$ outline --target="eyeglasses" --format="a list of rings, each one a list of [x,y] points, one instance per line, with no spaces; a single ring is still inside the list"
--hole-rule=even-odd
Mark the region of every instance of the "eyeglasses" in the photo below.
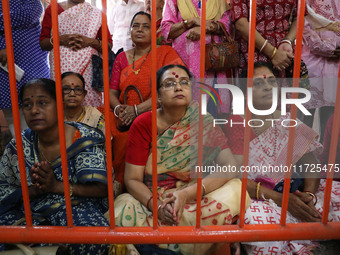
[[[77,88],[63,87],[62,89],[64,94],[70,94],[71,92],[72,91],[73,91],[75,95],[82,95],[84,93],[84,89],[83,88],[75,87]]]
[[[163,81],[161,87],[165,90],[175,89],[173,88],[178,84],[183,88],[190,88],[191,84],[191,83],[190,79],[183,79],[178,82],[174,80],[167,80]]]

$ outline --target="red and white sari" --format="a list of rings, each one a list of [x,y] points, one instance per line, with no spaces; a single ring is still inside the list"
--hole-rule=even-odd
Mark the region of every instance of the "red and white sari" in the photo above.
[[[291,118],[289,113],[276,122],[274,126],[269,128],[257,137],[251,130],[251,140],[249,150],[249,166],[284,166],[286,162],[288,147],[289,128],[281,125],[283,120],[286,126],[289,122],[285,121]],[[318,243],[307,240],[294,240],[292,241],[258,242],[252,242],[242,243],[248,254],[312,254],[311,251]],[[280,224],[281,214],[281,209],[273,200],[265,201],[253,199],[250,206],[246,211],[245,218],[245,224]],[[298,120],[297,121],[293,154],[293,166],[305,154],[311,152],[317,157],[322,150],[322,146],[318,141],[318,136],[316,132]],[[233,127],[227,127],[225,131],[228,138],[229,146],[233,153],[239,155],[243,154],[244,128],[241,124]],[[328,219],[330,221],[340,221],[340,182],[333,181],[330,208]],[[284,174],[262,173],[249,172],[247,178],[258,182],[261,178],[261,185],[268,187],[273,189],[276,184],[283,180]],[[323,205],[326,180],[321,178],[319,188],[316,194],[318,202],[315,207],[321,214]],[[300,221],[287,212],[287,223],[296,223]],[[232,122],[239,122],[243,121],[242,116],[231,116]]]
[[[90,4],[86,2],[67,9],[58,15],[59,36],[66,34],[78,34],[92,38],[96,38],[99,28],[100,30],[102,20],[101,11]],[[84,105],[88,105],[97,107],[102,105],[102,93],[95,91],[92,87],[92,63],[91,56],[94,54],[98,55],[98,51],[91,47],[87,47],[77,51],[74,51],[68,47],[60,46],[60,57],[61,73],[69,71],[77,72],[83,76],[85,80],[85,85],[87,92],[87,94],[84,100]],[[50,53],[50,62],[51,78],[55,80],[54,63],[54,54],[52,50]]]

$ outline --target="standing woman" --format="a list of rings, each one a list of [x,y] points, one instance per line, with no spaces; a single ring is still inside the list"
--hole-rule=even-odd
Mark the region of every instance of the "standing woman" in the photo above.
[[[47,53],[41,50],[39,46],[39,36],[41,28],[40,23],[40,18],[43,12],[43,8],[40,0],[12,0],[14,1],[9,1],[13,43],[14,57],[15,64],[25,71],[24,75],[20,82],[17,82],[17,90],[20,90],[21,86],[31,79],[38,78],[48,78],[50,77],[48,65]],[[9,82],[9,77],[7,72],[0,68],[0,110],[3,110],[6,119],[9,125],[12,135],[14,135],[14,130]],[[0,0],[0,62],[3,66],[7,64],[7,57],[4,24],[4,17],[2,7],[2,3]],[[22,129],[27,128],[22,113],[21,116],[21,125]]]
[[[68,0],[58,4],[58,19],[59,31],[60,55],[61,73],[68,71],[76,72],[80,74],[85,78],[88,94],[84,101],[84,105],[89,105],[97,107],[102,106],[102,94],[92,88],[92,62],[91,57],[93,54],[98,55],[102,50],[102,31],[101,26],[102,18],[101,11],[83,0]],[[51,78],[55,79],[53,44],[52,34],[51,5],[46,8],[42,24],[42,29],[40,37],[40,45],[42,50],[50,51],[50,56]],[[109,46],[111,48],[112,40],[108,31],[108,38]]]
[[[115,116],[112,116],[112,128],[114,160],[113,165],[117,181],[123,184],[123,180],[125,165],[125,150],[128,137],[128,128],[137,116],[147,111],[151,111],[151,87],[150,83],[151,79],[151,15],[144,12],[139,12],[132,18],[131,25],[131,36],[132,40],[135,45],[132,49],[123,52],[118,55],[114,63],[110,84],[110,105]],[[168,64],[183,64],[183,62],[174,49],[166,45],[157,47],[157,69]],[[140,92],[144,102],[141,101],[136,91],[128,91],[128,89],[130,85],[134,85]],[[124,95],[127,90],[126,102],[124,102]]]
[[[322,141],[324,134],[327,121],[334,112],[334,107],[335,103],[339,69],[340,57],[340,1],[332,0],[311,0],[307,1],[309,9],[309,13],[306,17],[303,34],[304,43],[302,50],[301,57],[306,64],[309,71],[309,75],[311,87],[311,92],[312,96],[310,101],[304,105],[313,114],[310,116],[304,116],[304,121],[308,126],[312,127],[315,114],[315,109],[319,108],[319,112],[320,135]]]
[[[283,1],[277,0],[271,1],[258,1],[256,10],[255,53],[255,62],[271,62],[274,67],[280,71],[285,70],[289,65],[293,56],[293,51],[294,41],[296,37],[296,18],[297,0],[287,0]],[[240,71],[247,66],[248,60],[248,48],[249,28],[250,0],[231,0],[231,8],[237,32],[236,37],[240,44]],[[291,17],[295,17],[290,26],[289,22]]]
[[[163,19],[161,24],[162,28],[162,34],[166,40],[172,42],[172,46],[178,53],[186,65],[195,77],[200,77],[199,73],[200,67],[200,34],[201,26],[200,22],[201,8],[201,0],[186,0],[182,1],[172,0],[168,0],[165,5]],[[217,21],[222,22],[229,34],[231,19],[226,1],[222,0],[207,0],[206,29],[206,43],[211,43],[211,34],[215,34],[215,41],[220,43],[223,33],[220,25]],[[217,77],[217,83],[226,83],[226,71],[222,72],[205,72],[205,78],[211,80],[206,82],[212,85],[214,77]],[[230,96],[229,92],[225,90],[221,90],[219,93],[223,103],[221,111],[228,112],[230,103]],[[199,101],[199,94],[198,85],[194,85],[197,86],[192,89],[193,100]]]
[[[70,188],[70,194],[64,194],[60,151],[55,82],[48,79],[37,79],[30,81],[23,86],[21,92],[21,99],[23,103],[23,113],[29,129],[25,130],[22,135],[26,174],[33,221],[33,225],[44,225],[65,226],[67,222],[65,195],[71,197],[73,221],[75,226],[109,226],[103,214],[108,209],[106,200],[107,190],[106,156],[104,149],[105,140],[101,131],[80,123],[74,122],[65,123],[65,138],[67,150],[67,159]],[[16,143],[14,138],[6,148],[0,163],[0,225],[10,225],[25,217],[24,212]],[[107,245],[79,244],[69,244],[70,254],[107,254]],[[5,248],[0,244],[0,250]]]

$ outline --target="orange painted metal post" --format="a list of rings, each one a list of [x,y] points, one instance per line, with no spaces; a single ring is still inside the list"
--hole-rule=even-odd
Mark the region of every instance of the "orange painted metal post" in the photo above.
[[[205,57],[206,51],[205,53],[206,37],[206,1],[201,1],[202,6],[201,7],[201,25],[200,48],[200,75],[199,79],[202,84],[206,81],[204,79],[205,75]],[[199,229],[201,228],[201,208],[202,186],[202,174],[199,170],[197,177],[197,197],[196,202],[197,200],[196,219],[196,228]],[[198,166],[202,166],[203,148],[203,116],[199,113],[199,118],[198,143],[198,158],[197,162]],[[199,102],[200,110],[202,104],[201,100],[202,90],[199,90]],[[203,87],[201,83],[199,87]]]
[[[297,29],[296,35],[295,58],[294,62],[293,83],[293,87],[299,87],[300,68],[301,58],[302,45],[303,33],[304,20],[305,6],[305,0],[300,0],[298,6]],[[289,192],[290,188],[291,172],[287,172],[285,175],[283,195],[281,211],[281,219],[280,223],[282,226],[286,225],[286,219],[288,206]],[[295,138],[295,128],[294,124],[291,120],[289,125],[293,126],[289,128],[288,151],[287,156],[286,165],[289,169],[292,163]],[[291,119],[296,120],[297,113],[297,109],[296,105],[292,105],[291,110]],[[296,100],[298,96],[297,93],[293,93],[292,98]]]
[[[248,52],[248,63],[247,84],[247,88],[252,88],[253,86],[254,61],[255,55],[255,40],[256,20],[256,16],[257,0],[251,0],[251,6],[249,22],[249,29]],[[245,171],[242,175],[241,203],[239,223],[239,227],[244,228],[245,210],[246,199],[247,185],[247,174]],[[243,165],[243,166],[247,166],[249,161],[249,154],[250,132],[250,126],[246,125],[244,137]],[[246,107],[246,114],[245,112],[246,124],[251,118],[251,113],[248,107]],[[247,99],[248,97],[248,91],[247,93]]]
[[[107,169],[108,195],[109,207],[113,209],[109,211],[110,225],[111,229],[115,229],[114,204],[113,176],[112,162],[111,135],[110,105],[109,88],[109,64],[108,49],[109,47],[108,42],[107,15],[106,16],[107,10],[107,0],[102,0],[102,45],[103,67],[103,71],[104,93],[104,102],[105,124],[105,141],[106,147]]]
[[[156,42],[157,44],[156,37],[156,1],[152,1],[151,25],[151,29],[152,33],[151,38],[151,54],[152,60],[151,73],[152,95],[152,180],[153,202],[153,228],[154,230],[158,229],[158,221],[157,190],[157,131],[157,86],[156,82],[157,62],[157,47]]]
[[[63,106],[63,99],[61,79],[60,58],[59,43],[58,20],[58,13],[57,0],[51,0],[52,24],[53,48],[54,55],[55,73],[56,88],[56,92],[58,111],[58,121],[59,137],[61,158],[62,170],[64,189],[65,199],[67,218],[67,223],[69,227],[73,226],[72,212],[71,203],[70,192],[69,179],[66,150],[65,131],[64,119]]]
[[[13,48],[12,33],[10,15],[10,8],[8,0],[2,0],[2,7],[4,23],[7,57],[11,97],[13,118],[15,129],[15,134],[17,150],[18,160],[20,175],[24,206],[26,223],[28,227],[32,227],[32,220],[28,189],[25,166],[23,150],[23,146],[21,132],[19,112],[18,97],[16,82],[14,62],[14,55]]]
[[[339,139],[340,115],[340,66],[339,64],[338,82],[337,87],[337,91],[335,108],[331,138],[332,136],[330,147],[329,158],[328,163],[329,163],[328,167],[326,184],[324,200],[323,208],[322,221],[323,224],[327,224],[328,220],[329,207],[330,203],[332,184],[334,172],[334,167],[331,168],[330,166],[335,163],[337,148],[338,143]]]

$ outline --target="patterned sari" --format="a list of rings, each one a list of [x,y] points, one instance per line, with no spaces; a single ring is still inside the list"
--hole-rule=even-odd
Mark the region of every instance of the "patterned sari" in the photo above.
[[[199,108],[197,102],[188,107],[186,114],[179,122],[171,126],[157,137],[157,152],[158,194],[160,199],[164,199],[168,193],[182,189],[196,182],[194,171],[190,174],[191,167],[197,164],[197,156],[198,121]],[[202,225],[226,225],[232,223],[234,217],[238,215],[240,207],[241,182],[237,179],[233,179],[214,191],[207,194],[202,198],[201,205],[202,214],[201,219]],[[141,203],[128,193],[124,193],[115,200],[115,210],[116,224],[119,226],[153,226],[152,213]],[[223,149],[228,148],[227,141],[221,129],[212,125],[212,115],[206,115],[204,119],[203,144],[203,155],[209,155],[203,158],[203,166],[212,162]],[[190,201],[186,204],[179,226],[194,226],[196,223],[196,201]],[[152,154],[149,154],[145,168],[145,175],[144,182],[151,190]],[[179,249],[182,254],[191,254],[193,251],[193,244],[179,244]],[[151,129],[151,113],[144,113],[149,115],[148,125]],[[159,226],[165,226],[165,224],[159,220],[158,222]],[[248,204],[250,203],[250,199],[248,195]]]
[[[252,131],[249,152],[249,166],[285,166],[288,150],[288,144],[289,128],[281,126],[282,121],[287,124],[290,117],[289,113],[274,123],[274,127],[270,127],[257,137]],[[308,240],[295,240],[292,241],[258,242],[242,243],[248,254],[270,254],[275,251],[278,254],[311,254],[310,250],[317,245]],[[296,164],[303,155],[312,152],[317,158],[322,149],[322,145],[318,141],[318,136],[316,132],[297,119],[292,165]],[[268,202],[260,200],[252,199],[250,207],[246,210],[245,221],[246,224],[280,224],[281,211],[281,207],[277,206],[272,200]],[[264,173],[248,172],[248,178],[255,181],[268,188],[277,190],[282,192],[283,185],[283,176],[282,172],[277,175],[270,173]],[[233,154],[243,155],[244,126],[238,125],[235,127],[225,129],[228,140]],[[329,221],[340,221],[340,182],[333,181],[329,217]],[[321,214],[323,205],[325,185],[326,181],[321,179],[319,188],[316,194],[318,201],[315,207]],[[300,221],[287,212],[287,223],[296,223]],[[244,120],[241,116],[232,116],[229,120],[236,122],[240,122]],[[291,187],[296,186],[296,182],[292,182]]]
[[[106,164],[104,146],[104,138],[102,132],[83,124],[74,122],[65,122],[77,128],[81,135],[67,150],[67,157],[69,176],[69,182],[74,184],[79,183],[83,184],[91,182],[96,182],[107,183]],[[25,217],[23,204],[17,152],[15,140],[13,139],[7,146],[0,163],[0,225],[12,225],[20,219]],[[30,200],[33,222],[34,225],[48,225],[67,226],[65,206],[65,199],[63,194],[55,194],[49,193]],[[90,198],[71,196],[74,226],[108,226],[108,223],[103,214],[108,208],[106,198]],[[33,130],[27,129],[22,133],[27,182],[28,186],[32,185],[29,173],[35,162],[39,162],[38,156],[37,135]],[[72,254],[101,254],[106,251],[107,245],[89,245],[81,245],[73,244],[69,246]],[[59,156],[51,165],[57,180],[62,181],[62,174],[61,159]],[[4,248],[0,244],[0,250]]]
[[[84,2],[68,9],[58,15],[59,36],[66,34],[78,34],[92,38],[96,38],[101,25],[101,20],[102,18],[100,10],[91,6],[91,4]],[[90,105],[94,107],[98,107],[102,105],[102,96],[100,92],[95,91],[92,87],[92,62],[91,57],[93,54],[98,55],[98,51],[91,47],[87,47],[77,51],[74,51],[68,47],[60,46],[60,57],[61,73],[69,71],[77,72],[83,76],[85,80],[85,86],[87,91],[87,95],[84,100],[84,105]],[[52,49],[50,53],[50,64],[51,78],[55,80],[54,53]],[[51,35],[52,37],[52,30]]]
[[[141,93],[142,97],[144,101],[148,100],[151,96],[151,87],[150,83],[151,79],[151,54],[143,56],[135,62],[135,66],[140,68],[139,74],[135,74],[133,71],[133,65],[128,65],[125,52],[118,55],[113,66],[112,77],[110,83],[110,88],[114,88],[119,85],[120,95],[119,100],[122,105],[124,102],[124,93],[126,88],[130,85],[135,85]],[[124,172],[125,166],[125,150],[129,132],[120,132],[116,127],[116,121],[117,119],[111,111],[111,130],[113,138],[113,168],[115,172],[116,180],[123,185]],[[163,66],[171,64],[178,64],[185,65],[174,49],[169,46],[161,46],[157,48],[157,69]],[[136,92],[130,91],[127,95],[127,105],[131,105],[140,104],[141,102]]]

